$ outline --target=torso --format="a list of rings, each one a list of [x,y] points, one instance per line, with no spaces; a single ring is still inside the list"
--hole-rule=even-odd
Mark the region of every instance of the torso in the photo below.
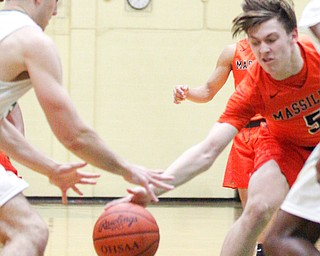
[[[254,63],[250,69],[250,75],[236,90],[232,96],[224,113],[218,121],[230,123],[239,129],[245,126],[249,119],[256,113],[261,113],[267,120],[268,126],[271,132],[277,139],[289,141],[300,146],[315,146],[320,140],[320,74],[319,70],[320,64],[320,55],[310,41],[301,41],[299,44],[303,52],[305,52],[305,66],[307,74],[307,79],[299,86],[292,86],[289,82],[300,78],[302,70],[299,74],[281,82],[272,80],[262,69],[258,63]]]
[[[22,72],[14,75],[11,79],[11,70],[14,70],[15,59],[10,63],[10,59],[17,58],[13,53],[6,49],[5,45],[7,40],[17,31],[23,28],[28,27],[32,27],[38,30],[42,30],[30,17],[23,13],[18,11],[0,11],[0,52],[5,50],[5,54],[1,53],[3,62],[2,61],[1,65],[6,65],[8,70],[2,68],[3,73],[1,73],[0,86],[0,120],[7,115],[10,109],[12,104],[13,104],[32,87],[31,82],[28,78],[28,73],[21,71]]]

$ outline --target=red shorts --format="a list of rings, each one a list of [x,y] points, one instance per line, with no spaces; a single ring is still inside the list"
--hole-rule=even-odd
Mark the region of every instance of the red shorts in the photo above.
[[[254,169],[255,156],[255,152],[257,147],[257,141],[259,134],[259,126],[257,127],[247,128],[243,128],[237,135],[234,139],[233,143],[228,159],[225,173],[224,177],[223,186],[226,187],[235,189],[236,188],[248,188],[249,179]]]
[[[282,172],[286,178],[289,185],[291,187],[295,181],[304,164],[309,156],[312,152],[313,148],[311,147],[306,147],[298,146],[289,142],[280,140],[273,137],[270,133],[268,128],[265,122],[260,128],[259,138],[257,144],[257,149],[254,170],[256,170],[264,164],[270,160],[275,160],[279,166]],[[313,146],[315,147],[317,143]]]
[[[10,171],[14,173],[14,174],[18,176],[18,173],[15,167],[14,168],[10,161],[8,157],[9,156],[7,156],[1,152],[0,153],[0,165],[2,165],[6,171]]]
[[[309,155],[311,154],[313,148],[306,148],[287,142],[278,140],[271,135],[267,126],[266,123],[261,123],[261,126],[257,128],[245,128],[241,130],[239,134],[235,137],[228,161],[223,186],[233,188],[247,188],[250,177],[254,172],[265,163],[271,160],[276,161],[287,180],[290,187],[292,186]]]

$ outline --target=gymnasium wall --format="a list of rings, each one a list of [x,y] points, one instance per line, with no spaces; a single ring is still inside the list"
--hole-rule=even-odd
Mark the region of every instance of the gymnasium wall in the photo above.
[[[46,31],[55,41],[60,52],[64,75],[64,84],[67,88],[81,115],[106,141],[113,150],[131,162],[153,168],[164,169],[185,150],[204,138],[225,107],[227,99],[233,90],[233,82],[231,78],[212,102],[205,104],[197,104],[186,102],[180,105],[173,104],[172,92],[175,85],[182,84],[197,86],[204,84],[214,68],[218,57],[224,46],[235,41],[231,36],[230,29],[232,20],[240,11],[241,0],[153,0],[150,6],[140,12],[129,7],[126,0],[59,0],[59,15],[53,18]],[[26,136],[30,142],[57,160],[62,162],[79,160],[74,156],[68,153],[52,135],[52,134],[32,91],[20,101],[26,125]],[[221,186],[227,157],[230,147],[228,147],[209,170],[184,186],[164,195],[164,197],[181,197],[226,198],[234,196],[234,191]],[[81,187],[86,196],[124,196],[126,188],[132,186],[119,177],[88,166],[85,170],[103,174],[95,187]],[[30,183],[30,188],[25,191],[26,196],[59,196],[60,192],[53,186],[48,186],[47,178],[39,175],[17,164],[22,176]],[[298,17],[308,0],[296,0],[296,9]]]

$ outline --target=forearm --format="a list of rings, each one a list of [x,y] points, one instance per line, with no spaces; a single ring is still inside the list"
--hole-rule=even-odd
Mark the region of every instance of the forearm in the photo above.
[[[209,169],[223,150],[224,150],[229,143],[238,132],[236,128],[229,124],[225,123],[216,123],[212,128],[207,137],[200,143],[192,147],[186,151],[171,164],[164,173],[165,174],[171,175],[175,178],[169,183],[177,187],[184,184],[196,176]],[[153,188],[157,196],[167,192],[163,190],[158,188]]]
[[[130,172],[130,164],[123,159],[111,150],[101,138],[98,134],[88,127],[78,128],[78,132],[73,133],[69,139],[62,139],[61,141],[67,149],[86,162],[100,169],[119,175],[126,177],[126,176],[130,175],[129,170]]]
[[[209,169],[215,160],[218,155],[218,152],[213,152],[213,151],[205,153],[199,153],[199,148],[202,146],[199,144],[191,148],[184,153],[169,166],[163,174],[171,175],[175,178],[167,183],[172,184],[175,188],[182,185],[186,183],[203,172]],[[166,191],[160,188],[154,188],[155,194],[158,196],[163,194],[168,191]]]
[[[4,119],[0,121],[0,147],[1,151],[5,152],[6,154],[25,166],[39,173],[50,177],[54,172],[57,168],[58,164],[28,143],[22,134],[8,121],[8,120]]]
[[[54,93],[49,98],[38,94],[38,98],[45,113],[50,126],[54,134],[64,147],[84,161],[100,169],[111,172],[115,174],[124,176],[126,178],[131,175],[130,171],[132,166],[113,152],[96,132],[82,120],[77,112],[75,107],[64,89],[57,88],[57,97],[51,97]]]
[[[188,93],[187,96],[187,100],[197,103],[206,103],[212,100],[213,97],[215,96],[216,92],[211,89],[211,90],[207,87],[209,86],[199,86],[201,87],[191,88],[190,88]]]
[[[198,103],[205,103],[211,101],[218,92],[226,83],[230,73],[232,69],[232,62],[234,55],[235,49],[235,45],[231,45],[226,47],[220,55],[215,68],[213,72],[204,85],[194,88],[190,88],[186,98],[189,100]]]

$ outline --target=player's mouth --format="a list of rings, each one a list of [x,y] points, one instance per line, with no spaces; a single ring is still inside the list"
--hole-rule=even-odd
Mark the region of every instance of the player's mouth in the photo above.
[[[263,63],[268,64],[270,64],[273,60],[274,62],[274,59],[270,57],[265,57],[263,58],[262,59]]]

